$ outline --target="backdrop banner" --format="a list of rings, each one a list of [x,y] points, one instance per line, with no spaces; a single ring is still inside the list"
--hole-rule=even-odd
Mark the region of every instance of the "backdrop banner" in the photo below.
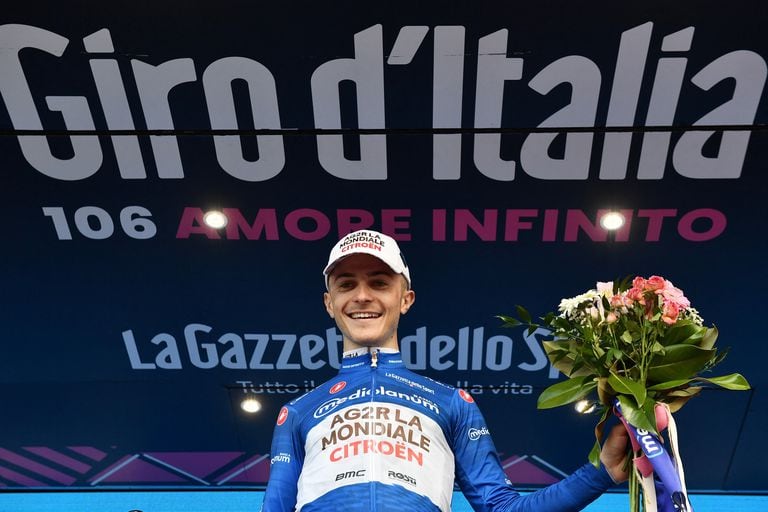
[[[593,419],[565,409],[537,411],[537,394],[562,376],[550,366],[541,344],[547,332],[502,328],[498,314],[511,314],[522,303],[536,316],[556,308],[561,298],[627,275],[663,275],[684,291],[731,352],[717,373],[742,372],[755,389],[742,393],[708,390],[677,415],[689,489],[768,490],[763,464],[767,454],[766,344],[759,334],[768,279],[765,265],[768,179],[765,10],[746,0],[650,2],[618,9],[614,2],[317,2],[133,2],[125,5],[31,0],[4,6],[0,19],[0,177],[6,213],[0,334],[0,488],[223,486],[260,486],[268,479],[271,433],[281,405],[330,378],[339,366],[341,336],[323,309],[323,269],[331,246],[342,235],[361,227],[384,231],[397,239],[410,265],[417,302],[398,327],[404,359],[415,370],[470,392],[481,406],[510,480],[523,487],[550,484],[583,463],[593,442]],[[608,210],[619,210],[628,222],[616,232],[604,231],[598,220]],[[225,212],[229,223],[219,230],[205,226],[202,215],[213,208]],[[263,409],[251,415],[239,408],[244,397],[258,398]]]

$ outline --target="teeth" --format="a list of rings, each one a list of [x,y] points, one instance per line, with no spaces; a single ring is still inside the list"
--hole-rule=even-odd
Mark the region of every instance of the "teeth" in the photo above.
[[[349,315],[354,319],[366,319],[377,318],[381,315],[378,313],[359,312],[357,313],[353,313]]]

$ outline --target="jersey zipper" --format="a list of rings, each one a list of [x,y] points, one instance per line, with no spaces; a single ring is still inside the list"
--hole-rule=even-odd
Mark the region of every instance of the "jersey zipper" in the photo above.
[[[378,511],[376,500],[376,496],[377,482],[375,478],[377,476],[375,472],[376,465],[375,456],[371,453],[369,456],[370,500],[371,498],[370,509],[373,512]],[[378,350],[374,349],[370,352],[371,356],[371,362],[370,366],[371,370],[371,402],[375,402],[376,378],[378,363]]]

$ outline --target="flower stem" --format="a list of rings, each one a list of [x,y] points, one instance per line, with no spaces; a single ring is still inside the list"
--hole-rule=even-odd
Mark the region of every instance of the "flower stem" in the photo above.
[[[630,467],[628,483],[629,497],[629,508],[630,512],[640,512],[640,487],[638,477],[634,465],[630,463],[631,467]]]

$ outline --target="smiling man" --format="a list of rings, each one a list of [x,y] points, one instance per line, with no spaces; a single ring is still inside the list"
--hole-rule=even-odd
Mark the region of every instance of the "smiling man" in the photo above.
[[[580,510],[608,488],[628,477],[623,469],[627,443],[626,432],[620,425],[613,429],[603,448],[600,469],[586,463],[568,478],[532,494],[521,496],[506,479],[486,423],[470,394],[407,370],[399,353],[397,330],[400,316],[408,312],[415,300],[409,269],[394,238],[366,229],[345,236],[334,246],[323,273],[326,279],[325,308],[342,334],[344,356],[339,375],[281,408],[274,434],[270,478],[262,508],[264,512],[340,510],[349,511],[449,512],[455,480],[476,511],[513,511],[564,512]]]

